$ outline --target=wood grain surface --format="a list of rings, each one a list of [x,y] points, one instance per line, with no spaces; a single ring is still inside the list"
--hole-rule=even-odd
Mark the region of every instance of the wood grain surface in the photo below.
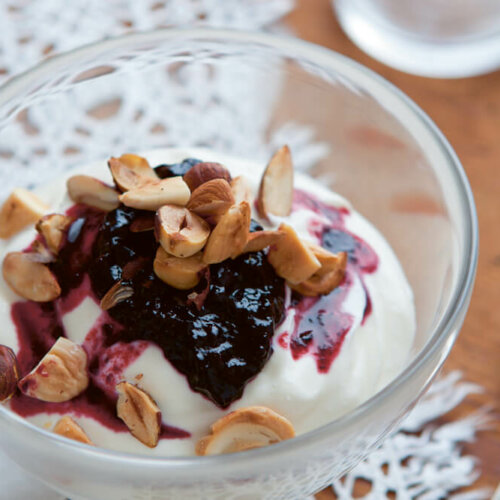
[[[480,384],[486,389],[483,395],[471,397],[458,408],[441,419],[448,421],[464,416],[486,404],[490,405],[498,415],[500,408],[500,71],[488,75],[465,79],[449,80],[431,79],[405,74],[379,63],[361,51],[345,36],[333,14],[329,0],[297,0],[297,8],[286,20],[297,35],[311,42],[319,44],[353,58],[377,72],[400,88],[427,112],[446,136],[462,161],[473,189],[479,217],[480,245],[479,263],[475,287],[470,308],[463,328],[449,358],[444,367],[445,372],[460,368],[467,380]],[[500,481],[500,426],[497,419],[488,430],[480,433],[476,441],[464,445],[464,451],[479,458],[482,474],[475,487],[495,487]],[[328,491],[317,495],[318,500],[332,499],[336,496]]]

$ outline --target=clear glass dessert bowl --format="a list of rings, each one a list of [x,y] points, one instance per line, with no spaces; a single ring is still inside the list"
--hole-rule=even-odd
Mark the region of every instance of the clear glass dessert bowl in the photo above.
[[[2,198],[16,186],[33,187],[55,179],[68,169],[129,151],[142,151],[169,146],[203,147],[264,163],[276,146],[289,143],[298,168],[349,199],[385,236],[401,262],[414,293],[418,325],[410,359],[401,374],[377,394],[341,418],[291,440],[268,447],[230,455],[185,458],[153,457],[116,452],[72,442],[33,425],[0,405],[0,445],[16,464],[73,500],[189,498],[302,498],[331,483],[368,454],[398,423],[426,389],[442,365],[462,325],[471,294],[477,259],[477,225],[473,199],[464,171],[449,144],[429,118],[401,92],[369,70],[334,52],[296,40],[259,34],[213,30],[165,30],[103,41],[53,58],[8,82],[0,91],[0,173]]]

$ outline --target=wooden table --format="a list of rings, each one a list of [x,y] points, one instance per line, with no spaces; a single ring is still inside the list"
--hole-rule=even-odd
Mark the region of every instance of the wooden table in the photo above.
[[[448,138],[463,163],[473,189],[479,217],[480,249],[478,272],[470,309],[463,328],[450,356],[446,362],[444,370],[460,369],[467,380],[481,384],[485,389],[485,395],[470,398],[454,411],[441,419],[447,421],[465,416],[485,404],[492,405],[498,413],[500,405],[500,71],[484,76],[466,79],[450,80],[429,79],[405,74],[379,63],[361,51],[345,36],[333,14],[329,0],[297,0],[297,8],[288,18],[288,22],[298,36],[351,57],[377,72],[400,88],[426,111]],[[464,445],[464,451],[480,458],[482,475],[475,486],[495,487],[500,480],[500,426],[497,421],[491,431],[481,432],[474,443]],[[325,493],[317,496],[323,499],[334,498],[333,494]]]

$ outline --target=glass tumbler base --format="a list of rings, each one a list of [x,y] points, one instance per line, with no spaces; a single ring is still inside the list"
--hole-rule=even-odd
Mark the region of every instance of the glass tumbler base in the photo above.
[[[359,10],[351,0],[334,0],[333,5],[342,28],[349,38],[360,48],[370,56],[396,69],[417,75],[438,78],[459,78],[473,76],[490,72],[500,68],[500,31],[481,37],[472,37],[446,42],[435,40],[425,40],[398,29],[383,25]]]

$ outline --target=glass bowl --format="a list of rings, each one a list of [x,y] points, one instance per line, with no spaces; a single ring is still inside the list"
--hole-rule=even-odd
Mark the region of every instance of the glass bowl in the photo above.
[[[3,197],[15,186],[31,187],[51,180],[73,166],[118,154],[167,146],[201,146],[263,162],[276,147],[288,142],[298,167],[345,196],[381,230],[397,254],[414,291],[418,325],[410,360],[402,373],[379,393],[343,417],[311,432],[273,446],[232,455],[184,458],[153,458],[104,450],[67,440],[35,426],[0,406],[0,444],[8,455],[25,470],[72,499],[209,499],[302,498],[328,485],[362,459],[391,431],[420,397],[441,367],[461,327],[469,302],[476,266],[478,237],[474,202],[464,171],[449,144],[429,118],[399,90],[364,67],[334,52],[294,39],[257,34],[216,30],[166,30],[107,40],[50,59],[7,83],[0,90],[0,189]]]

